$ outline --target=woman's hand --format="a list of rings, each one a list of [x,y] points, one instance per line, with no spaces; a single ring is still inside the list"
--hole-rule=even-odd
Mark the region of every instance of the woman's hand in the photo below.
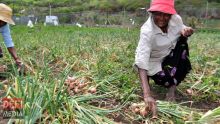
[[[153,118],[157,118],[157,108],[155,99],[152,97],[151,98],[151,94],[149,84],[149,76],[148,78],[146,70],[138,68],[140,80],[141,80],[141,84],[143,91],[143,95],[145,104],[148,106],[150,111],[152,111],[153,115],[152,119]]]
[[[151,117],[154,119],[158,118],[157,117],[157,107],[156,102],[154,98],[150,96],[149,96],[145,98],[144,97],[145,105],[146,103],[149,107],[150,112],[151,111],[153,116]]]
[[[19,67],[21,67],[23,65],[22,61],[18,58],[15,59],[15,64]]]
[[[182,30],[181,31],[181,35],[182,35],[186,37],[187,37],[191,36],[194,32],[194,31],[191,27],[187,27]]]
[[[25,66],[22,61],[18,58],[16,58],[15,61],[16,67],[17,65],[17,70],[19,73],[19,75],[25,75],[26,73]]]

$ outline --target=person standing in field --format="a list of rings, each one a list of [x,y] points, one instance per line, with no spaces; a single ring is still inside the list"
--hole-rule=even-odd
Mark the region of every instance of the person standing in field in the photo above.
[[[191,69],[191,64],[189,60],[189,53],[187,41],[187,37],[191,36],[193,33],[193,29],[184,25],[181,18],[177,13],[174,7],[174,0],[152,0],[150,8],[147,10],[149,13],[149,17],[147,21],[142,25],[140,33],[140,37],[138,45],[136,49],[134,68],[138,71],[141,84],[143,92],[143,96],[144,102],[148,105],[150,109],[153,113],[153,117],[157,117],[157,111],[156,100],[152,96],[149,84],[149,78],[153,79],[156,84],[169,88],[165,98],[169,101],[175,101],[175,92],[176,88],[186,76],[186,75]]]
[[[8,6],[2,3],[0,3],[0,31],[4,40],[4,42],[10,54],[13,58],[15,62],[19,69],[22,65],[22,62],[18,56],[17,55],[16,51],[14,47],[14,44],[11,37],[10,31],[9,24],[15,25],[14,21],[12,19],[12,9]],[[0,57],[3,57],[3,54],[1,48],[0,51]]]

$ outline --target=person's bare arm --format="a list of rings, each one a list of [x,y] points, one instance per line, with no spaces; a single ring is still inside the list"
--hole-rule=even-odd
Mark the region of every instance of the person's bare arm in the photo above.
[[[7,48],[9,52],[13,58],[17,66],[21,66],[22,64],[22,62],[18,56],[17,57],[16,51],[14,47],[11,47]]]
[[[143,91],[143,97],[146,98],[150,96],[151,98],[151,93],[149,85],[149,81],[146,70],[138,68],[140,69],[138,69],[139,73],[139,77],[141,82],[141,84]]]
[[[155,99],[152,97],[149,84],[149,78],[148,78],[146,70],[138,68],[140,69],[138,69],[139,73],[139,77],[140,79],[143,92],[143,95],[145,103],[150,107],[148,108],[152,111],[153,115],[153,118],[156,118],[157,116],[157,108]]]

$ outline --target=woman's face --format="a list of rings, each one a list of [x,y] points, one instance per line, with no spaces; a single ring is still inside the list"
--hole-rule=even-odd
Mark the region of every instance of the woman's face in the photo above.
[[[7,23],[1,20],[0,21],[0,27],[4,26],[4,25]]]
[[[155,11],[156,12],[152,12],[154,23],[160,28],[164,28],[168,26],[169,21],[171,17],[171,14],[169,14],[161,12]]]

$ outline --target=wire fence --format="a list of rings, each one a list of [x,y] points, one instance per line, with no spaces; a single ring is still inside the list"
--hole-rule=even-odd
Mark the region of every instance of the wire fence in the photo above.
[[[80,12],[64,13],[52,13],[51,15],[58,17],[59,24],[63,24],[74,25],[79,24],[83,26],[112,26],[133,27],[139,27],[146,21],[148,17],[148,12],[147,14],[146,9],[140,9],[132,12],[128,11],[112,12],[105,12],[97,10],[98,11],[84,11]],[[181,10],[177,10],[182,17],[185,24],[191,26],[195,28],[201,28],[205,27],[212,28],[220,28],[220,9],[215,8],[209,9],[209,11],[202,9],[195,8],[191,7],[187,7],[187,8]],[[27,24],[30,19],[34,24],[38,23],[43,24],[45,24],[46,18],[46,16],[48,16],[51,14],[28,14],[30,15],[22,16],[15,16],[13,17],[17,25],[18,24]],[[52,22],[48,22],[49,25]]]
[[[55,13],[51,14],[58,17],[60,25],[61,24],[74,24],[79,23],[86,26],[108,25],[123,25],[125,26],[130,25],[137,26],[144,22],[146,20],[147,16],[147,12],[143,10],[139,10],[141,11],[130,12],[126,11],[115,12],[111,12],[91,11],[74,12],[70,13]],[[14,16],[14,19],[17,24],[27,24],[28,20],[30,20],[35,23],[44,23],[47,15],[48,16],[50,15],[48,14],[36,14],[38,15],[19,16]]]

